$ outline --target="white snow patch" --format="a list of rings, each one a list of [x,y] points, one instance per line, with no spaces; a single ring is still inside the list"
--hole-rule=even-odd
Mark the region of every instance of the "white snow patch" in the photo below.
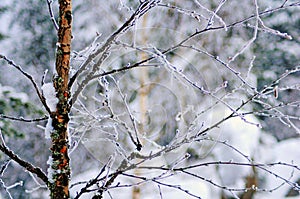
[[[70,129],[69,124],[67,127],[68,139],[69,146],[72,146],[72,137],[70,136],[72,136],[70,132]],[[70,151],[69,152],[70,154]]]
[[[6,93],[6,96],[10,98],[18,99],[23,103],[29,102],[28,101],[28,95],[26,93],[20,92],[16,92],[15,89],[9,86],[4,86],[0,85],[0,98],[7,98],[2,96],[4,96],[3,92],[4,93]]]
[[[52,123],[52,119],[50,116],[49,118],[45,128],[45,137],[46,139],[50,139],[51,138],[50,134],[51,136],[51,131],[53,130]]]
[[[54,112],[56,110],[56,106],[58,102],[58,100],[56,96],[56,92],[54,86],[53,88],[53,83],[47,83],[42,86],[42,88],[43,94],[46,100],[46,103],[50,110],[50,111]]]
[[[268,146],[260,148],[261,152],[267,158],[263,158],[269,162],[279,162],[291,164],[299,166],[300,164],[300,157],[298,152],[300,144],[300,137],[291,139],[272,144]],[[272,167],[267,167],[267,169],[280,176],[294,183],[300,179],[300,173],[297,169],[285,166],[274,166]],[[286,198],[290,199],[295,198],[300,199],[300,195],[293,197],[286,197],[287,194],[292,187],[286,183],[284,185],[275,191],[271,192],[259,192],[255,195],[255,199],[266,199],[270,198],[275,199],[282,199]],[[263,179],[265,183],[263,188],[270,189],[277,187],[283,183],[283,180],[274,176],[274,175],[269,174]]]
[[[241,153],[245,155],[250,158],[252,158],[255,156],[257,148],[259,145],[259,138],[261,133],[261,129],[256,126],[252,124],[247,123],[239,117],[235,117],[228,120],[220,127],[222,133],[215,139],[222,141],[226,141],[227,144],[235,148],[238,152],[232,148],[223,144],[217,143],[213,151],[214,156],[217,161],[226,161],[239,162],[250,163]],[[221,165],[218,170],[220,176],[224,185],[232,187],[243,187],[245,182],[244,180],[246,176],[252,173],[252,168],[248,167],[232,165]],[[259,121],[255,117],[251,116],[246,116],[243,118],[250,122],[255,124],[259,124]]]
[[[21,100],[22,103],[24,103],[28,102],[28,95],[26,93],[20,92],[19,93],[15,92],[11,92],[10,94],[9,92],[9,97]]]
[[[52,169],[53,159],[50,155],[47,162],[47,166],[48,164],[49,166],[47,170],[47,176],[50,183],[53,183],[54,182],[53,177],[54,170]]]

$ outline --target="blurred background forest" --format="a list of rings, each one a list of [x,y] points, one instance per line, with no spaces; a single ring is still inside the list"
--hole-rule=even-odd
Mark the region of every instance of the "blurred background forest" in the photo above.
[[[228,107],[236,108],[253,96],[254,90],[260,91],[269,86],[269,90],[241,108],[246,120],[236,116],[210,130],[201,137],[189,142],[172,152],[152,161],[150,165],[174,165],[221,161],[243,162],[248,157],[258,163],[283,162],[299,166],[300,162],[299,150],[300,116],[299,102],[300,96],[299,64],[300,58],[300,22],[299,1],[269,0],[257,0],[259,12],[267,12],[260,16],[261,21],[256,29],[254,1],[183,0],[160,1],[158,7],[139,19],[135,25],[118,39],[104,63],[101,72],[109,71],[134,64],[141,60],[157,55],[195,33],[209,27],[221,27],[227,23],[227,28],[217,28],[194,37],[175,50],[167,54],[162,61],[153,60],[141,67],[97,79],[89,84],[78,98],[71,115],[72,119],[70,124],[72,176],[73,183],[90,179],[111,157],[115,158],[113,168],[121,163],[123,156],[128,156],[135,148],[126,132],[136,128],[142,138],[142,143],[147,153],[174,144],[176,139],[202,131],[228,115],[232,111]],[[51,82],[54,70],[56,40],[56,31],[50,18],[47,0],[2,0],[0,7],[0,53],[7,56],[33,76],[39,83],[48,69],[43,82]],[[45,112],[40,103],[31,84],[15,69],[0,60],[0,126],[8,146],[25,159],[34,163],[46,171],[50,143],[45,137],[44,130],[47,123]],[[256,168],[217,165],[195,172],[204,178],[197,188],[193,180],[177,177],[173,182],[179,184],[184,179],[183,188],[204,199],[213,198],[300,198],[298,190],[294,191],[290,184]],[[114,31],[123,24],[138,5],[140,1],[124,0],[107,1],[99,0],[78,0],[73,3],[74,12],[71,75],[76,72],[87,55],[92,52]],[[5,171],[1,171],[0,192],[3,198],[9,198],[4,184],[9,187],[9,192],[13,198],[40,198],[41,194],[48,195],[44,186],[38,186],[33,176],[11,161]],[[271,168],[272,172],[282,175],[292,183],[300,182],[300,172],[291,168]],[[140,198],[160,198],[160,192],[156,185],[154,192],[150,182],[140,185]],[[134,192],[132,187],[137,181],[120,179],[120,182],[133,185],[124,188],[123,197],[112,191],[111,198],[133,198]],[[172,188],[165,187],[162,198],[196,198],[179,190],[179,196]],[[24,124],[4,117],[8,116],[30,118],[45,118],[38,122]],[[246,195],[242,190],[250,180],[260,191]],[[211,91],[215,98],[187,85],[186,78],[206,91]],[[10,160],[1,152],[0,156],[1,166]],[[57,16],[57,1],[52,1],[53,13]],[[223,66],[230,62],[230,68],[240,73],[234,73]],[[226,189],[221,188],[209,183],[210,179]],[[175,68],[175,72],[162,65],[164,63]],[[284,73],[288,74],[283,81],[277,81]],[[138,121],[136,127],[128,113]],[[215,10],[222,5],[216,15],[210,12]],[[216,99],[221,99],[229,105],[219,103]],[[77,189],[75,185],[72,192],[74,198]],[[156,176],[155,171],[150,170],[151,175]],[[140,171],[134,175],[143,175],[143,171]],[[296,72],[288,73],[296,67]],[[85,72],[78,80],[83,80]],[[243,154],[236,153],[235,148]]]

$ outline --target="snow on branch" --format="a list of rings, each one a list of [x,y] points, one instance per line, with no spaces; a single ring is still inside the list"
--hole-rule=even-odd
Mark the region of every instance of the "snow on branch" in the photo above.
[[[55,112],[57,103],[58,103],[58,98],[56,97],[56,93],[55,89],[53,85],[53,83],[46,83],[40,88],[42,89],[42,93],[45,99],[47,105],[51,112]]]
[[[136,139],[135,141],[131,135],[131,139],[133,143],[134,143],[138,151],[140,151],[142,147],[142,145],[140,141],[138,136],[139,134],[136,122],[136,120],[130,110],[129,106],[128,106],[126,97],[122,92],[117,81],[113,78],[112,78],[115,85],[116,85],[117,89],[118,92],[121,97],[124,104],[126,108],[127,112],[129,116],[134,129]]]
[[[27,122],[32,123],[30,122],[35,122],[44,121],[48,119],[48,116],[45,116],[41,118],[28,119],[22,118],[24,117],[19,117],[9,116],[2,114],[0,114],[0,118],[3,119],[7,119],[16,121]]]
[[[55,29],[58,31],[59,28],[54,16],[52,6],[53,0],[47,0],[48,10],[49,10],[50,18],[53,23]]]
[[[5,154],[10,157],[10,158],[16,162],[25,169],[32,173],[36,174],[40,179],[44,181],[45,185],[46,184],[48,183],[48,179],[44,172],[38,167],[33,166],[32,164],[22,159],[6,146],[1,130],[0,131],[0,150]]]
[[[131,17],[117,30],[112,34],[111,34],[103,45],[88,56],[86,60],[81,64],[80,68],[71,78],[69,82],[69,88],[71,88],[73,84],[82,71],[84,71],[87,66],[98,56],[101,54],[100,58],[98,60],[93,66],[91,70],[81,83],[78,86],[78,87],[70,101],[70,105],[72,106],[76,101],[80,93],[85,87],[93,78],[94,75],[98,70],[100,66],[106,59],[109,55],[110,54],[110,50],[114,41],[123,33],[125,32],[137,22],[135,21],[144,15],[144,14],[157,5],[160,1],[161,0],[152,0],[150,1],[146,1],[142,2]]]
[[[23,70],[21,66],[17,65],[11,60],[5,56],[1,54],[0,55],[0,59],[1,59],[5,60],[8,64],[12,66],[22,73],[26,78],[28,78],[33,85],[38,96],[40,100],[44,106],[48,113],[52,113],[51,112],[49,108],[46,103],[46,101],[39,88],[36,82],[33,77],[33,76],[30,75],[30,74]]]

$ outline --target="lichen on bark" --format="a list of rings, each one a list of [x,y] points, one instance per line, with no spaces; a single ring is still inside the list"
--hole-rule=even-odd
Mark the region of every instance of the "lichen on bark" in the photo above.
[[[72,34],[72,4],[71,0],[59,0],[59,22],[58,37],[56,55],[56,70],[57,74],[54,78],[53,82],[56,92],[56,97],[59,99],[56,107],[56,111],[51,113],[53,130],[51,134],[51,138],[52,144],[50,149],[53,162],[50,166],[53,172],[52,177],[52,183],[49,184],[51,194],[50,195],[52,199],[57,199],[70,198],[69,189],[70,173],[71,175],[70,165],[70,161],[68,153],[69,144],[68,137],[68,128],[70,107],[68,102],[70,97],[68,87],[70,63],[71,42]]]

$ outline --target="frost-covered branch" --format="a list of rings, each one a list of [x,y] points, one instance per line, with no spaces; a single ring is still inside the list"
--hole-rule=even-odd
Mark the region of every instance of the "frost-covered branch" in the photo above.
[[[48,119],[48,116],[45,116],[41,118],[27,119],[26,119],[22,117],[17,117],[9,116],[2,114],[0,114],[0,118],[3,119],[13,120],[15,121],[30,122],[28,123],[35,122],[44,121]]]
[[[73,95],[72,99],[70,101],[71,107],[73,103],[74,104],[77,98],[80,93],[84,88],[92,79],[94,75],[98,70],[100,66],[103,62],[108,57],[110,53],[109,51],[113,43],[121,34],[125,32],[136,23],[136,20],[143,16],[146,12],[156,6],[159,1],[155,0],[150,0],[152,1],[146,1],[142,2],[131,17],[116,31],[110,36],[102,46],[94,52],[90,54],[86,60],[81,64],[80,68],[71,78],[69,84],[69,88],[71,88],[75,81],[82,71],[84,71],[89,64],[98,56],[102,54],[98,60],[93,66],[91,70],[81,83],[79,84],[77,89]]]
[[[251,85],[247,81],[246,79],[242,77],[240,72],[236,71],[235,69],[231,67],[229,63],[227,63],[219,58],[218,56],[215,56],[208,52],[200,49],[196,47],[192,46],[181,45],[181,47],[188,48],[189,48],[198,52],[206,55],[212,59],[216,60],[216,61],[224,66],[231,72],[236,76],[237,76],[240,81],[244,84],[251,88],[253,90],[257,89]]]
[[[236,198],[240,197],[238,192],[271,192],[285,186],[299,190],[293,175],[300,172],[298,163],[275,160],[263,160],[256,156],[261,150],[277,145],[275,138],[265,134],[257,127],[266,126],[263,120],[259,121],[253,116],[261,116],[276,119],[299,132],[298,125],[299,115],[293,112],[300,104],[297,93],[300,89],[295,77],[300,70],[299,66],[291,70],[264,74],[265,69],[258,64],[263,57],[257,54],[256,47],[265,38],[257,37],[264,33],[288,39],[295,33],[287,29],[288,34],[277,30],[272,25],[273,15],[285,10],[293,12],[300,4],[285,0],[270,4],[278,7],[269,7],[263,2],[256,0],[243,5],[233,1],[221,0],[206,2],[195,0],[184,3],[180,1],[164,2],[159,0],[133,1],[119,1],[118,8],[112,6],[111,2],[101,5],[101,9],[108,13],[115,23],[103,28],[85,50],[76,52],[70,49],[72,38],[76,48],[87,41],[82,37],[78,46],[72,35],[72,14],[71,1],[67,0],[58,1],[61,7],[58,27],[52,9],[52,0],[47,0],[50,17],[58,33],[56,68],[53,83],[45,83],[47,71],[40,74],[42,87],[39,88],[33,77],[5,56],[0,55],[1,59],[18,70],[32,82],[40,100],[50,114],[46,129],[46,137],[51,138],[51,156],[48,160],[48,177],[38,168],[23,160],[7,147],[2,137],[0,149],[29,172],[35,188],[24,187],[28,194],[46,186],[38,182],[36,175],[43,180],[54,198],[61,196],[80,198],[90,194],[97,198],[103,198],[105,193],[114,198],[115,190],[123,188],[139,188],[143,195],[143,186],[154,186],[157,195],[161,198],[167,197],[164,191],[169,189],[193,198],[206,198],[205,193],[193,192],[193,185],[184,186],[184,182],[188,181],[211,190],[219,190]],[[29,119],[10,115],[10,109],[2,111],[0,119],[25,122],[38,122],[48,119],[47,116]],[[276,177],[281,184],[264,190],[269,184],[255,183],[263,172],[267,177]],[[89,20],[83,12],[82,18],[76,20],[75,25],[82,23],[85,29],[84,36],[90,37],[88,25],[95,19]],[[95,160],[95,164],[101,164],[100,168],[88,163],[77,166],[78,159],[85,161]],[[280,167],[293,170],[288,177],[276,169]],[[229,178],[228,173],[236,171],[229,168],[244,170]],[[239,6],[248,6],[246,10],[240,10],[236,13],[230,13]],[[92,7],[80,7],[83,2],[79,1],[77,12]],[[1,179],[4,188],[19,186],[18,181],[7,187]],[[4,172],[8,164],[4,164],[0,169],[0,174]],[[295,99],[283,95],[291,91]],[[253,177],[255,182],[249,182],[247,177]],[[99,12],[96,18],[106,16]],[[100,25],[106,25],[108,21],[101,21]],[[283,67],[290,68],[290,62]],[[225,155],[223,149],[229,150]],[[141,114],[142,120],[137,119]]]
[[[196,32],[190,35],[179,42],[173,46],[172,46],[165,50],[161,50],[161,53],[165,55],[169,53],[174,51],[180,47],[196,48],[193,46],[188,46],[184,44],[186,43],[195,37],[210,31],[220,30],[224,29],[224,26],[218,26],[216,27],[211,27],[206,29],[200,30],[196,30]],[[156,56],[152,56],[150,57],[133,64],[117,69],[115,69],[97,74],[91,76],[90,79],[91,80],[101,77],[125,71],[135,68],[139,67],[143,64],[153,60],[156,59]],[[298,6],[299,5],[295,3],[291,3],[293,4],[286,5],[282,7],[272,8],[259,13],[255,15],[252,15],[248,17],[238,21],[232,23],[227,25],[227,28],[232,28],[255,18],[258,16],[260,17],[278,11],[292,7]],[[221,60],[219,58],[209,54],[206,55],[210,56],[215,59],[223,65],[227,67],[229,66],[228,64]],[[240,73],[231,68],[229,68],[234,74],[239,76],[239,80],[240,78],[244,83],[248,83],[240,76]],[[96,55],[93,53],[88,56],[92,57],[89,61],[85,61],[86,65],[91,62]],[[75,74],[71,79],[72,84],[71,82],[70,86],[72,86],[78,74]],[[197,49],[199,52],[204,53],[204,51]],[[116,41],[116,44],[121,44],[121,42]],[[161,6],[165,6],[167,5],[163,5],[159,4]],[[170,5],[166,6],[170,8]],[[81,69],[77,70],[81,72]],[[247,85],[251,87],[253,86],[249,85]]]
[[[262,21],[259,16],[259,8],[257,0],[254,0],[255,8],[255,14],[256,14],[254,30],[252,38],[245,44],[244,45],[236,54],[231,57],[230,58],[229,63],[233,62],[237,57],[244,53],[245,50],[249,48],[252,43],[256,40],[258,31],[258,26],[259,22],[263,22]]]
[[[86,184],[80,191],[81,192],[77,193],[76,197],[73,199],[77,199],[81,197],[82,194],[83,196],[83,194],[88,192],[91,190],[88,190],[89,188],[98,183],[99,180],[98,179],[105,171],[107,167],[107,164],[105,164],[101,169],[96,177],[92,179],[88,182]],[[73,184],[71,187],[71,189],[73,185],[74,186]]]
[[[17,65],[11,60],[5,56],[1,54],[0,55],[0,59],[1,59],[5,60],[8,64],[12,66],[22,73],[26,78],[28,78],[33,85],[38,96],[43,105],[49,114],[50,113],[52,112],[50,110],[46,103],[45,97],[42,94],[35,80],[34,80],[33,76],[30,75],[30,74],[23,70],[21,66]]]
[[[299,166],[292,164],[280,162],[270,163],[260,164],[262,163],[250,163],[236,162],[231,160],[229,161],[224,161],[206,162],[188,166],[182,167],[174,168],[173,167],[171,171],[176,172],[181,172],[188,175],[195,177],[199,179],[207,182],[221,189],[227,190],[230,191],[245,191],[253,189],[251,188],[253,187],[247,188],[229,188],[223,185],[218,184],[214,182],[210,179],[205,178],[189,170],[203,167],[214,166],[230,165],[237,166],[255,167],[261,169],[278,178],[290,185],[296,189],[300,188],[298,184],[293,182],[288,179],[281,176],[268,169],[269,167],[280,166],[284,166],[288,168],[292,168],[297,170],[300,171],[300,170]],[[137,169],[159,170],[166,171],[170,170],[170,168],[168,167],[145,166],[144,166],[138,166]],[[255,187],[256,192],[257,191],[275,191],[272,189],[261,189],[257,187]]]
[[[32,164],[22,159],[11,150],[7,147],[4,141],[3,135],[2,134],[0,129],[0,137],[1,141],[0,146],[0,150],[9,157],[16,162],[25,169],[32,173],[36,174],[40,179],[44,181],[45,184],[48,184],[48,179],[45,173],[38,167],[33,166]]]
[[[126,108],[128,114],[130,118],[132,125],[134,129],[136,140],[132,139],[132,141],[135,145],[138,151],[140,151],[142,147],[142,145],[139,139],[138,135],[139,133],[137,127],[136,121],[133,115],[132,114],[130,109],[127,103],[127,101],[126,97],[122,92],[118,84],[118,82],[117,82],[113,79],[115,86],[116,84],[117,90]]]
[[[50,16],[50,18],[53,24],[55,29],[58,31],[59,28],[54,16],[52,6],[53,0],[47,0],[48,8]]]

